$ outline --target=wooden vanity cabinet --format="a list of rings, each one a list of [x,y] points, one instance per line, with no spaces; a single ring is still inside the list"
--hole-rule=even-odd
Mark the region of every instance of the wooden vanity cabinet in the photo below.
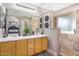
[[[17,40],[16,43],[16,56],[27,56],[27,38],[26,40],[24,39],[22,40]]]
[[[30,56],[35,54],[34,51],[34,39],[29,39],[28,42],[28,56]]]
[[[42,51],[42,38],[35,38],[35,53],[43,52]]]
[[[24,39],[12,41],[0,42],[0,55],[3,56],[30,56],[35,55],[43,51],[47,50],[48,46],[48,37],[35,37],[37,38]]]
[[[0,42],[0,55],[3,56],[15,56],[15,41],[10,41],[12,42],[8,41],[10,42]]]

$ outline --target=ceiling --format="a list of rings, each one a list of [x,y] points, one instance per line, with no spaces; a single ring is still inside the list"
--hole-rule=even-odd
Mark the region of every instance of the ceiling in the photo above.
[[[37,12],[36,14],[35,11],[30,11],[30,9],[25,8],[17,6],[16,3],[3,3],[3,6],[0,6],[3,8],[1,9],[2,11],[1,15],[5,15],[5,13],[3,12],[5,9],[6,7],[7,9],[8,16],[30,16],[28,17],[33,16],[38,16]],[[4,7],[5,7],[5,8],[4,9]]]
[[[47,12],[48,10],[52,10],[56,12],[57,11],[59,10],[67,7],[75,4],[76,3],[28,3],[31,5],[36,7],[38,11],[38,14],[43,14]],[[9,9],[8,7],[8,15],[23,16],[30,15],[28,16],[33,15],[35,14],[27,11],[22,10],[22,11],[18,9],[19,10],[9,7],[11,5],[8,5]],[[21,7],[20,9],[22,9]],[[26,2],[26,4],[27,4],[27,3]],[[6,7],[6,4],[5,5]]]
[[[76,3],[32,3],[33,5],[43,8],[50,10],[57,11],[59,10],[67,7],[75,4]]]

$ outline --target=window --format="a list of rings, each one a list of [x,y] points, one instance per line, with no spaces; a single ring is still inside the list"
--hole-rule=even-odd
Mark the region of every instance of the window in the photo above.
[[[58,19],[58,28],[60,28],[61,32],[61,33],[74,34],[75,25],[74,18],[71,16],[66,15],[64,16],[59,16]]]

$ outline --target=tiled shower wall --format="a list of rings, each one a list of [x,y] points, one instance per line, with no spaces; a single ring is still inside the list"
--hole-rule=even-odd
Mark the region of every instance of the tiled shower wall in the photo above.
[[[76,21],[76,29],[74,34],[60,34],[59,38],[60,42],[60,47],[58,48],[60,48],[59,52],[60,50],[60,55],[74,56],[79,56],[79,12],[77,10],[75,13],[76,19],[75,17]]]

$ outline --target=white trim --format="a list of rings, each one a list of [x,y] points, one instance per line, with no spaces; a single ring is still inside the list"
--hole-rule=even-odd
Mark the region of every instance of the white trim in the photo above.
[[[67,56],[65,54],[61,53],[60,54],[60,55],[65,56]]]
[[[61,33],[68,34],[74,34],[74,31],[61,31]]]
[[[48,48],[47,52],[52,55],[55,56],[59,55],[55,52],[49,49]]]

